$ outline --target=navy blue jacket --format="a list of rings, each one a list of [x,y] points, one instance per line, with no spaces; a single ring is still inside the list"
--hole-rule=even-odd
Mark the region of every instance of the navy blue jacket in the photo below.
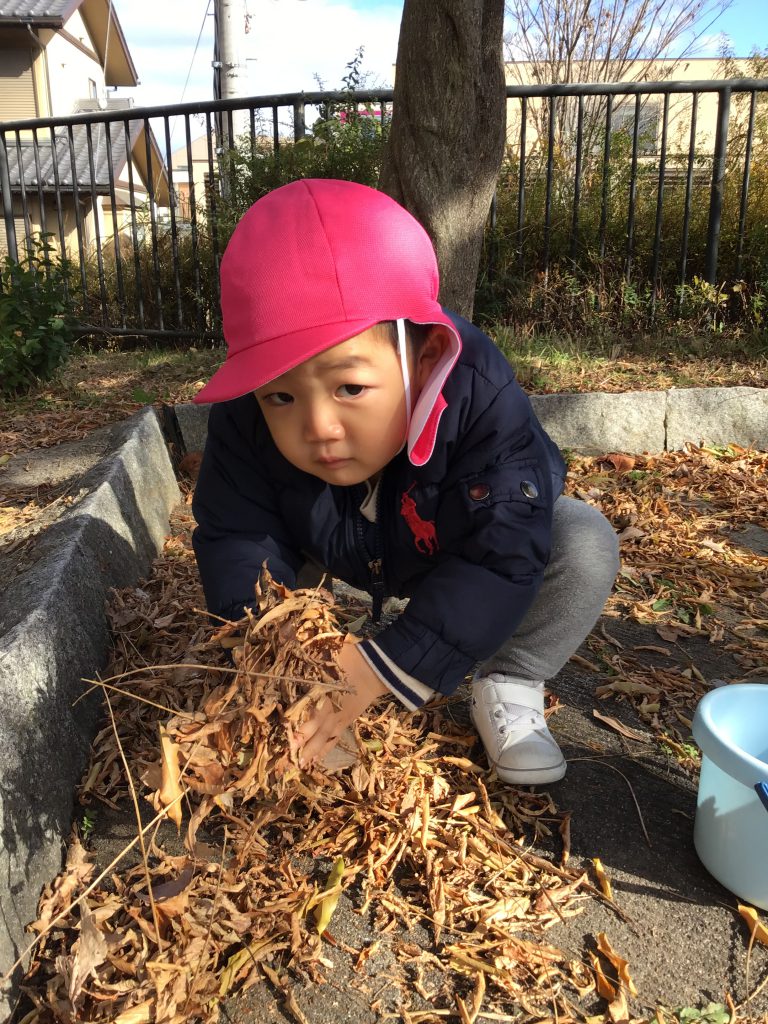
[[[476,663],[490,657],[517,628],[537,594],[549,556],[553,503],[562,491],[565,467],[559,452],[538,422],[507,361],[487,335],[452,313],[464,347],[442,391],[448,405],[441,417],[434,453],[424,467],[413,467],[403,449],[384,469],[378,492],[376,525],[369,522],[358,511],[367,494],[366,484],[344,487],[333,486],[294,467],[277,450],[253,395],[212,406],[207,441],[192,508],[198,524],[192,539],[210,612],[237,619],[253,598],[255,582],[265,559],[273,576],[291,588],[307,555],[352,586],[411,599],[403,613],[378,633],[366,656],[385,677],[387,660],[403,673],[444,694],[451,693]],[[416,707],[424,700],[394,683],[407,705]]]

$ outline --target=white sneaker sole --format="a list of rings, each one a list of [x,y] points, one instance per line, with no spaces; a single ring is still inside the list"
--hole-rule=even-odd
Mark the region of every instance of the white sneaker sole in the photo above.
[[[524,769],[510,769],[494,763],[488,759],[499,779],[506,783],[518,785],[542,785],[559,781],[565,776],[567,767],[565,759],[553,766]]]

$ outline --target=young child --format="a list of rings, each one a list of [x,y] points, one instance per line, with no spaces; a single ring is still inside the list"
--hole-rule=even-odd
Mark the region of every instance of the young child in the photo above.
[[[275,578],[291,588],[307,560],[372,595],[375,619],[386,595],[410,598],[403,612],[372,639],[344,646],[339,659],[351,685],[339,708],[323,701],[297,737],[304,764],[326,757],[343,731],[378,697],[390,690],[409,710],[453,691],[473,669],[471,716],[499,778],[514,784],[551,783],[565,775],[565,760],[544,719],[544,682],[556,675],[596,622],[618,571],[618,547],[613,529],[597,509],[561,495],[565,468],[559,452],[540,426],[509,365],[488,336],[438,304],[438,271],[430,238],[413,217],[385,194],[358,184],[332,180],[303,180],[280,187],[255,203],[238,224],[221,262],[221,301],[228,358],[195,400],[214,403],[193,508],[197,523],[194,546],[209,609],[221,617],[240,618],[264,561]]]

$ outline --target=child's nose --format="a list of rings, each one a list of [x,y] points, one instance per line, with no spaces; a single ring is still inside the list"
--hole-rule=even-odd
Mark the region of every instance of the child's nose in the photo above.
[[[321,442],[340,439],[343,435],[343,427],[332,402],[316,402],[307,408],[304,431],[306,440],[312,442]]]

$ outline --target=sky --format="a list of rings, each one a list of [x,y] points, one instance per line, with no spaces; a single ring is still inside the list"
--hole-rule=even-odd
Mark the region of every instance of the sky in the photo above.
[[[318,89],[317,75],[325,88],[340,88],[346,65],[360,46],[364,46],[363,70],[368,72],[373,86],[391,85],[403,0],[247,0],[249,30],[242,38],[247,59],[249,92],[255,95]],[[211,0],[112,0],[142,84],[138,88],[118,91],[132,96],[136,105],[160,105],[212,98],[213,17],[205,12],[214,8]],[[768,48],[768,0],[734,0],[729,11],[709,29],[698,56],[716,55],[726,34],[738,56],[748,54],[753,47]]]

